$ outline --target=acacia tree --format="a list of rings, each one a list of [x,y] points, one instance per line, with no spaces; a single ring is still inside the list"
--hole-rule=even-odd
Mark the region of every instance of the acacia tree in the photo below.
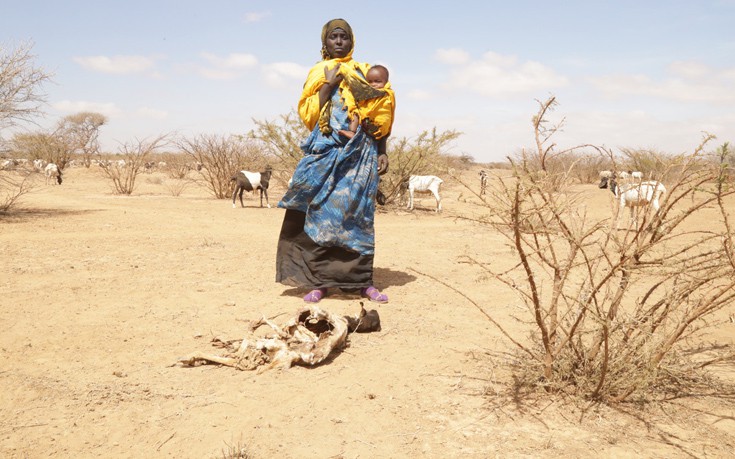
[[[0,141],[3,137],[3,129],[11,127],[20,122],[32,122],[36,116],[42,115],[41,106],[46,100],[46,95],[40,91],[44,82],[50,81],[51,75],[40,68],[34,65],[34,57],[31,53],[32,44],[22,44],[14,48],[8,47],[0,42]],[[22,171],[16,171],[0,177],[0,212],[5,213],[12,209],[23,195],[29,192],[32,188],[29,176]]]
[[[66,146],[62,143],[61,139],[51,134],[43,132],[37,132],[33,133],[18,133],[14,135],[10,142],[11,148],[18,156],[32,160],[40,159],[57,164],[61,167],[66,164],[66,159],[68,154]]]
[[[41,92],[42,85],[51,79],[51,75],[42,69],[34,65],[34,57],[31,53],[32,45],[27,43],[12,48],[0,43],[0,129],[11,127],[21,121],[32,122],[34,118],[42,114],[41,107],[46,101],[46,95]]]
[[[101,126],[105,125],[108,120],[106,116],[102,114],[94,112],[81,112],[64,117],[59,121],[54,136],[57,137],[66,148],[67,155],[61,163],[62,167],[66,165],[67,160],[73,155],[77,155],[81,156],[84,166],[89,168],[93,157],[99,154],[99,133]]]

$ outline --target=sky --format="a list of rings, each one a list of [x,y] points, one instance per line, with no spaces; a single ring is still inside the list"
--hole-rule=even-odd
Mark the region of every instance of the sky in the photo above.
[[[549,121],[564,124],[554,139],[559,150],[590,143],[618,152],[622,149],[647,149],[674,154],[692,152],[707,133],[717,136],[711,148],[735,140],[735,0],[697,0],[537,1],[525,0],[320,2],[273,0],[264,1],[234,0],[0,0],[0,45],[4,50],[31,43],[35,65],[52,74],[52,82],[42,87],[48,101],[36,126],[20,126],[0,133],[6,139],[19,130],[49,129],[64,116],[84,111],[102,112],[109,120],[101,129],[100,140],[104,151],[115,152],[122,144],[161,135],[244,134],[254,128],[253,120],[274,121],[295,110],[308,69],[320,60],[320,29],[330,18],[345,18],[354,29],[356,61],[387,65],[397,102],[392,137],[412,139],[425,130],[456,131],[463,133],[447,147],[448,154],[473,156],[477,162],[496,162],[535,146],[531,121],[541,102],[554,95],[558,103]]]

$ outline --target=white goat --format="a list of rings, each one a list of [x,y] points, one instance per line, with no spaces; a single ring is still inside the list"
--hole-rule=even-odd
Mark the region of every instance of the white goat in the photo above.
[[[440,186],[443,182],[443,180],[435,176],[422,176],[412,175],[408,181],[407,186],[409,194],[407,209],[413,210],[414,206],[414,192],[431,192],[436,200],[437,204],[436,212],[441,212],[442,209],[441,204],[441,198],[439,192]]]
[[[639,171],[633,171],[629,174],[631,174],[631,178],[640,182],[643,178],[643,173]]]
[[[2,159],[4,160],[0,160],[0,170],[11,170],[15,168],[18,164],[17,160],[13,159]]]
[[[52,163],[48,163],[44,169],[46,177],[46,184],[48,185],[50,179],[54,179],[60,186],[62,182],[62,173],[60,168],[56,164]]]
[[[657,214],[660,208],[660,199],[666,192],[666,188],[662,183],[655,181],[647,181],[620,187],[617,183],[615,176],[608,178],[602,178],[598,188],[609,188],[619,202],[619,207],[616,222],[616,228],[619,230],[620,214],[625,207],[629,208],[630,212],[630,219],[628,227],[630,227],[630,221],[634,221],[636,230],[638,229],[638,216],[637,211],[639,207],[650,205],[654,208],[654,215]]]
[[[34,169],[39,172],[44,171],[47,164],[46,160],[40,159],[34,159],[33,162]]]

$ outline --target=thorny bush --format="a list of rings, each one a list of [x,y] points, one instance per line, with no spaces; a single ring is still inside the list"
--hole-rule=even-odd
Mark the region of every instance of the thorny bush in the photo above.
[[[683,352],[711,321],[713,315],[735,301],[735,253],[732,242],[733,232],[725,202],[732,204],[733,192],[726,185],[727,148],[720,149],[716,161],[704,153],[704,146],[713,139],[708,135],[693,153],[658,163],[670,165],[659,173],[666,178],[666,193],[656,214],[649,207],[641,211],[639,227],[615,230],[614,218],[596,219],[590,216],[580,194],[572,190],[569,170],[556,174],[537,174],[527,166],[530,161],[513,161],[513,175],[491,180],[490,198],[484,201],[491,215],[482,221],[501,232],[517,257],[517,263],[508,268],[485,268],[490,275],[517,293],[528,311],[532,332],[530,343],[501,329],[525,357],[517,360],[517,381],[552,392],[567,392],[610,403],[644,398],[656,390],[684,384],[711,361],[732,358],[732,353],[705,361],[693,361],[693,354]],[[600,154],[613,155],[611,151],[600,148]]]

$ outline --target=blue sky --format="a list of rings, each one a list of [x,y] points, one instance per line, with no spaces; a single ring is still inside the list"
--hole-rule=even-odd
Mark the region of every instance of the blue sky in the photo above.
[[[352,3],[288,1],[183,0],[107,1],[3,0],[0,17],[0,44],[6,48],[31,41],[36,64],[54,74],[52,83],[43,87],[48,97],[47,116],[38,122],[46,129],[65,115],[88,110],[104,113],[110,118],[101,135],[103,149],[113,151],[122,143],[163,134],[244,133],[253,127],[252,119],[271,120],[294,109],[308,69],[319,60],[321,25],[338,16],[350,21],[356,37],[355,59],[388,66],[398,101],[393,136],[411,138],[426,129],[459,130],[463,135],[451,145],[451,154],[470,154],[479,162],[500,161],[524,147],[534,148],[531,120],[541,101],[554,94],[560,102],[551,120],[565,119],[565,127],[556,140],[562,149],[586,142],[611,148],[649,148],[671,153],[691,152],[706,131],[717,136],[714,146],[735,140],[735,0],[503,1],[402,2],[377,0]]]

